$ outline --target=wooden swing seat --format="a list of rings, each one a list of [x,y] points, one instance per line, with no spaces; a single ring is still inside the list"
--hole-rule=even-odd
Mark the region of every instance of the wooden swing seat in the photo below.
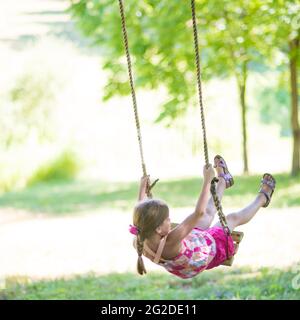
[[[235,231],[234,230],[231,234],[235,247],[235,255],[237,252],[239,247],[239,243],[242,241],[244,234],[243,232]],[[230,258],[224,261],[221,265],[228,266],[232,266],[234,260],[234,256],[231,256]]]

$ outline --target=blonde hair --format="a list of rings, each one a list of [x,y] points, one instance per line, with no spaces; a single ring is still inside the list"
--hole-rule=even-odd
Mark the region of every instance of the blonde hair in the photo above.
[[[164,201],[157,199],[147,199],[140,202],[135,206],[133,216],[133,223],[138,229],[138,233],[136,239],[136,247],[138,255],[137,266],[137,270],[140,275],[143,275],[146,271],[143,260],[142,255],[143,253],[144,241],[148,238],[152,236],[158,226],[160,226],[169,215],[169,209],[167,205]]]

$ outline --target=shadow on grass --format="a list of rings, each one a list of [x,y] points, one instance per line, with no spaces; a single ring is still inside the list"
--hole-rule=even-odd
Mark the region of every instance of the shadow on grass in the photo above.
[[[128,183],[119,183],[88,181],[73,181],[69,182],[54,182],[32,186],[22,190],[8,193],[0,195],[0,207],[4,208],[7,207],[19,209],[24,209],[33,212],[42,212],[50,214],[64,214],[80,212],[85,212],[100,209],[116,209],[124,211],[131,211],[136,201],[138,189],[138,183],[134,182]],[[169,181],[160,181],[154,189],[155,196],[165,200],[173,208],[194,206],[198,197],[202,182],[199,178],[191,178]],[[232,188],[227,190],[222,202],[225,213],[227,208],[239,208],[244,206],[256,196],[259,186],[261,176],[239,176],[235,178],[235,184]],[[279,208],[283,207],[300,206],[300,178],[292,178],[286,174],[276,174],[277,185],[271,206]]]
[[[49,281],[44,281],[30,282],[30,279],[23,278],[21,279],[11,277],[6,280],[6,289],[0,295],[0,299],[82,299],[105,300],[138,299],[142,300],[147,299],[165,299],[169,300],[184,299],[294,299],[300,299],[300,292],[293,288],[292,284],[295,276],[291,268],[287,269],[276,269],[264,268],[257,270],[252,270],[248,268],[233,268],[231,269],[214,269],[213,271],[205,272],[192,279],[183,280],[166,273],[152,273],[144,277],[130,273],[111,274],[103,276],[98,276],[94,274],[89,274],[81,276],[76,276],[69,279],[60,279]]]

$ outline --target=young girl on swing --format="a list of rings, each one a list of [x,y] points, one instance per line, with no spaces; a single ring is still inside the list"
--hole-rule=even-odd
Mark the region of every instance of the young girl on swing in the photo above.
[[[145,256],[171,273],[181,278],[187,279],[195,276],[201,272],[218,266],[227,259],[227,255],[232,256],[236,253],[232,237],[225,235],[220,223],[210,227],[216,212],[213,200],[210,196],[210,183],[215,175],[214,168],[210,165],[203,168],[203,183],[201,192],[194,211],[181,223],[172,229],[169,214],[169,209],[166,203],[161,200],[146,198],[146,188],[150,185],[149,176],[141,179],[139,195],[139,201],[134,210],[133,223],[130,227],[129,231],[136,236],[134,244],[138,254],[137,270],[140,275],[146,273],[142,256]],[[251,204],[240,211],[226,215],[228,226],[231,232],[237,227],[250,221],[261,207],[268,207],[275,188],[275,180],[271,174],[264,174],[261,183],[261,187],[257,196]],[[220,156],[214,157],[214,163],[219,179],[217,186],[217,195],[221,201],[225,189],[230,188],[234,183],[233,178],[228,169],[225,160]]]

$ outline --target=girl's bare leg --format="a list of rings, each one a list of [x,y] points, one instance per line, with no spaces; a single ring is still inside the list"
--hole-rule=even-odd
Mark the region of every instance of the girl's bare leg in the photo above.
[[[199,221],[197,227],[198,227],[202,229],[208,229],[213,221],[216,211],[216,210],[212,197],[210,197],[206,210],[204,214]],[[224,179],[220,177],[216,188],[217,194],[220,200],[222,199],[224,192],[224,191],[226,188],[226,184]]]
[[[265,205],[266,201],[266,197],[263,193],[259,193],[253,202],[243,209],[237,212],[227,215],[226,218],[230,231],[232,231],[238,226],[245,224],[251,220],[255,215],[260,208]],[[262,189],[269,194],[272,190],[267,184],[263,184]],[[216,226],[220,226],[220,223],[217,223]],[[270,180],[270,176],[265,178]]]
[[[227,223],[230,230],[231,231],[232,231],[238,226],[245,224],[251,220],[262,206],[265,204],[266,200],[265,196],[263,194],[259,194],[252,203],[251,203],[243,209],[237,212],[229,214],[226,217]],[[217,226],[221,226],[219,222],[215,225]]]

